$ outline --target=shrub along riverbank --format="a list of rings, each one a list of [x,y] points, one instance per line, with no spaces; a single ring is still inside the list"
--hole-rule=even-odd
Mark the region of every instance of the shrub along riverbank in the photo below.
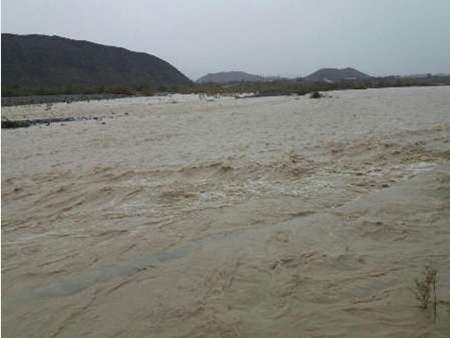
[[[145,84],[130,87],[116,86],[85,87],[71,86],[63,88],[47,87],[34,88],[8,87],[2,87],[2,106],[18,105],[38,103],[63,102],[86,100],[108,99],[131,96],[151,96],[157,94],[171,93],[219,95],[229,95],[243,93],[254,93],[254,96],[304,95],[310,93],[321,91],[394,87],[450,85],[450,76],[436,76],[431,75],[418,78],[389,76],[391,77],[374,77],[362,80],[347,80],[336,82],[312,82],[301,79],[266,81],[268,82],[244,82],[224,84],[197,84],[153,87]]]

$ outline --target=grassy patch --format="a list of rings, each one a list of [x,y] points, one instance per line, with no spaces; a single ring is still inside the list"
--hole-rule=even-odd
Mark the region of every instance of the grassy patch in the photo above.
[[[413,289],[416,299],[419,303],[419,307],[423,310],[428,309],[431,305],[434,320],[436,320],[437,302],[437,270],[430,265],[426,265],[422,273],[421,277],[415,279],[415,288]]]

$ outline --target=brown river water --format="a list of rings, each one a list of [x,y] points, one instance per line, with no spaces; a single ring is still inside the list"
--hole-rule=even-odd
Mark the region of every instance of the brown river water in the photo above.
[[[178,95],[2,108],[2,118],[19,119],[74,117],[87,120],[2,130],[2,328],[4,337],[450,337],[450,87],[329,91],[329,97],[316,100],[305,97],[276,97],[237,99],[230,97],[204,99],[193,95]],[[421,310],[412,290],[426,265],[431,265],[438,271],[436,319],[430,309]]]

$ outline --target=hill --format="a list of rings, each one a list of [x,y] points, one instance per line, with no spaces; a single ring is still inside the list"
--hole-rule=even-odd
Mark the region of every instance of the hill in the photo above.
[[[74,40],[57,36],[1,34],[2,87],[39,88],[57,88],[68,86],[92,87],[97,86],[147,86],[178,85],[192,83],[189,79],[169,63],[155,56],[149,54],[130,51],[123,48],[108,46],[86,41]]]
[[[345,80],[354,80],[367,79],[372,77],[368,75],[357,70],[353,68],[346,68],[342,69],[332,68],[322,68],[306,77],[305,80],[312,81],[324,81],[335,82]]]
[[[264,77],[240,71],[231,71],[227,72],[210,73],[200,78],[195,82],[200,83],[216,83],[223,84],[235,82],[254,82],[267,81]]]

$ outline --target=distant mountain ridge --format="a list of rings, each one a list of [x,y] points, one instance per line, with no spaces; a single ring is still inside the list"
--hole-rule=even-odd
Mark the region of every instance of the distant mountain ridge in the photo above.
[[[266,77],[239,71],[229,71],[227,72],[210,73],[200,78],[195,82],[200,84],[211,83],[223,84],[241,82],[258,82],[280,80],[288,80],[287,78],[275,77]],[[308,81],[313,81],[336,82],[346,80],[354,80],[371,78],[371,76],[355,69],[350,67],[341,69],[333,68],[322,68],[302,79]]]
[[[309,75],[304,80],[313,81],[328,81],[335,82],[345,80],[350,80],[367,79],[371,77],[370,75],[361,72],[351,67],[341,69],[333,68],[324,68],[320,69]]]
[[[2,86],[17,86],[33,88],[39,87],[78,86],[129,86],[150,85],[154,86],[191,84],[190,80],[178,70],[167,62],[155,56],[149,54],[131,51],[118,47],[107,46],[87,41],[75,40],[56,36],[36,35],[21,35],[2,33],[1,39],[2,73]]]
[[[254,82],[267,81],[264,77],[257,75],[251,74],[241,71],[230,71],[226,72],[210,73],[204,76],[199,78],[196,82],[201,84],[204,83],[214,83],[223,84],[235,82]]]

